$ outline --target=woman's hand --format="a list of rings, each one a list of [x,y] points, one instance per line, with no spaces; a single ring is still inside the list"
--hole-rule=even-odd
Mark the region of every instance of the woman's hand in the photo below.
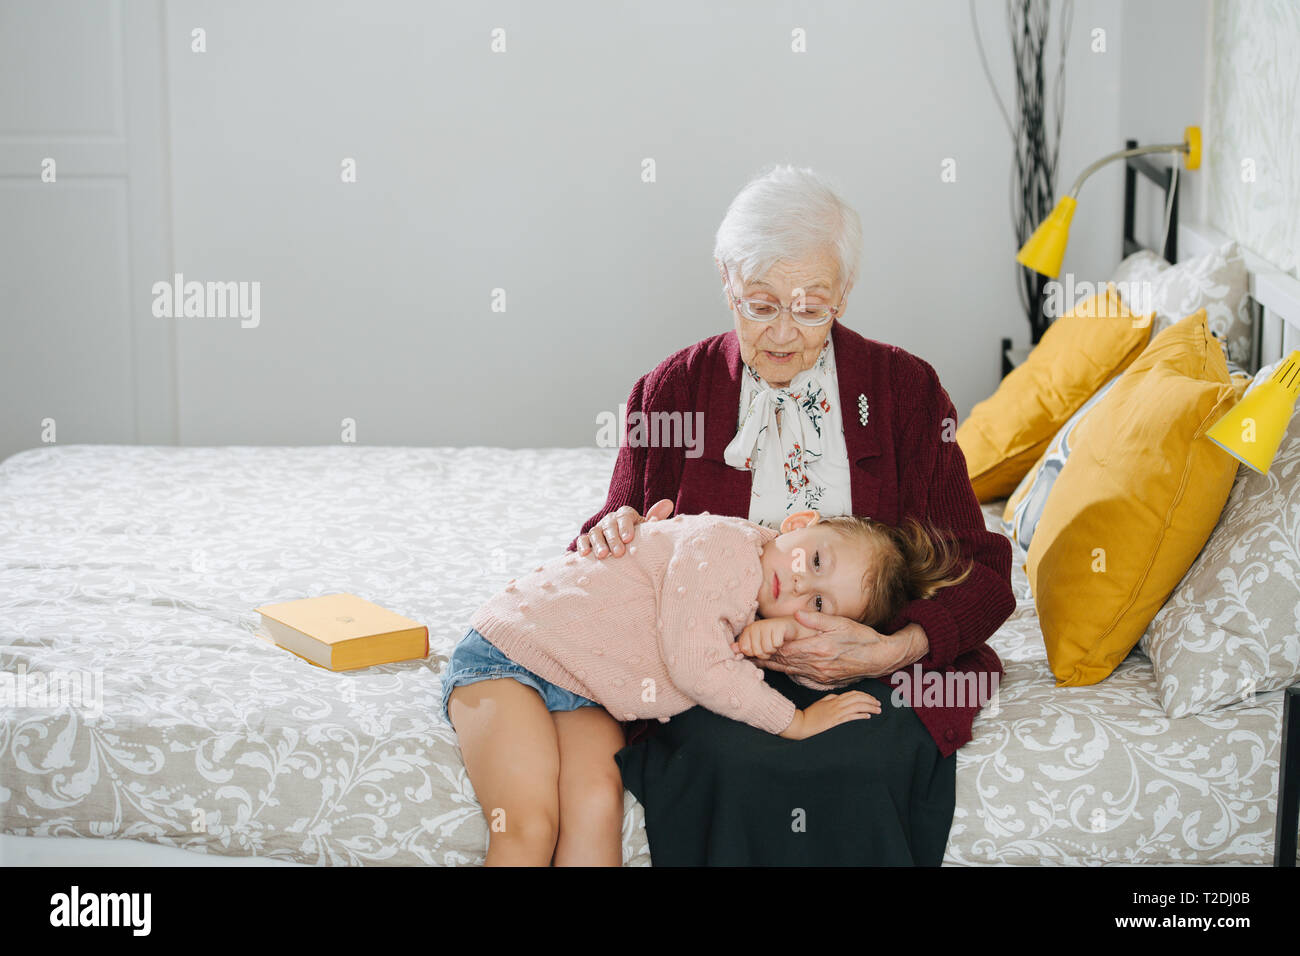
[[[804,710],[797,710],[791,723],[779,736],[788,739],[805,739],[852,720],[869,719],[874,714],[880,714],[880,704],[873,696],[859,691],[849,691],[841,694],[828,694]]]
[[[923,627],[915,623],[909,624],[892,635],[882,635],[874,629],[847,618],[799,610],[794,617],[800,626],[795,636],[785,638],[779,648],[766,658],[760,657],[755,661],[759,666],[807,679],[826,689],[852,684],[866,677],[882,677],[923,658],[930,651]]]
[[[633,540],[636,525],[642,521],[653,521],[667,518],[672,513],[674,505],[671,499],[661,499],[651,507],[643,519],[632,506],[625,506],[607,515],[586,533],[579,535],[576,541],[576,549],[579,555],[585,556],[593,551],[598,559],[610,556],[622,556],[625,552],[625,544]]]

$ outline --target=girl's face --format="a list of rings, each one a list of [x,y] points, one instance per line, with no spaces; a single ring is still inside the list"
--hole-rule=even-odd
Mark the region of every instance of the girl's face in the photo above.
[[[857,535],[846,536],[820,523],[817,511],[806,511],[787,516],[780,529],[782,533],[763,547],[761,562],[764,579],[757,596],[759,616],[764,618],[789,617],[797,610],[814,611],[858,620],[865,612],[869,597],[865,591],[866,576],[873,564],[873,547]]]

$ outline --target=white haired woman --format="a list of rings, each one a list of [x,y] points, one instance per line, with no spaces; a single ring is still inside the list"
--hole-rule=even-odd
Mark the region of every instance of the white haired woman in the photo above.
[[[954,807],[955,751],[971,738],[972,721],[1002,675],[1001,663],[986,641],[1014,609],[1008,540],[987,530],[955,440],[956,409],[929,364],[902,349],[862,337],[842,324],[862,247],[860,220],[827,180],[810,169],[773,167],[747,184],[731,203],[716,235],[715,256],[734,328],[674,354],[636,382],[627,401],[629,421],[633,412],[704,413],[703,454],[688,456],[684,447],[650,447],[625,433],[604,507],[585,524],[572,547],[615,559],[634,541],[638,521],[664,519],[672,512],[734,515],[775,527],[788,515],[802,510],[869,516],[895,526],[910,516],[946,534],[972,569],[964,582],[927,599],[915,598],[881,631],[834,614],[818,592],[817,555],[793,578],[806,606],[796,614],[800,634],[765,661],[767,681],[803,708],[831,688],[864,690],[882,702],[882,713],[800,742],[781,740],[698,707],[655,727],[627,725],[629,744],[615,755],[625,784],[644,805],[651,856],[657,865],[938,865],[942,859]],[[943,680],[922,699],[918,672],[969,676],[971,680]]]

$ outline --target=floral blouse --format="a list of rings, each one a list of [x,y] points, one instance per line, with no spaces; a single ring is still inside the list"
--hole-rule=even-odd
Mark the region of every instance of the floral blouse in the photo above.
[[[754,472],[749,520],[776,529],[787,515],[810,508],[828,516],[851,513],[850,475],[832,343],[829,336],[814,366],[796,375],[789,385],[780,389],[769,384],[748,364],[743,367],[738,432],[724,453],[724,460],[733,467]]]

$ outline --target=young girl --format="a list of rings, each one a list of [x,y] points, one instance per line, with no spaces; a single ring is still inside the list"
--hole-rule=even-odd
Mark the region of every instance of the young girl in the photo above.
[[[490,827],[487,865],[620,865],[623,787],[613,755],[624,745],[618,722],[657,717],[661,722],[698,704],[786,739],[803,739],[845,722],[880,714],[880,702],[861,691],[827,695],[803,711],[764,681],[762,670],[745,657],[766,657],[799,632],[793,614],[802,609],[851,618],[873,627],[885,625],[907,601],[963,581],[970,569],[954,575],[955,551],[912,519],[900,530],[866,518],[820,516],[810,510],[787,516],[779,533],[739,518],[700,515],[640,524],[624,558],[609,562],[568,552],[509,584],[475,614],[443,677],[443,712],[458,734],[469,777]]]

